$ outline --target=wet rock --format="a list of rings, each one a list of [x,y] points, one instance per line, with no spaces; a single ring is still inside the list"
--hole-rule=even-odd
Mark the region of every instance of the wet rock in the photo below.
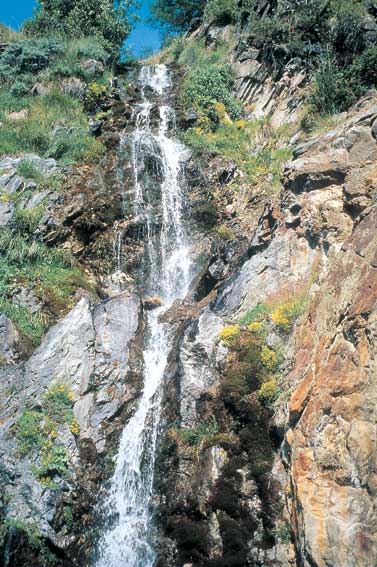
[[[26,522],[33,522],[44,535],[65,553],[72,542],[72,537],[68,538],[54,531],[53,520],[58,512],[62,491],[71,495],[74,485],[80,486],[86,495],[85,478],[98,479],[96,469],[87,470],[84,458],[91,458],[92,465],[98,464],[98,453],[103,451],[109,438],[118,432],[122,425],[119,416],[140,392],[140,354],[137,350],[135,340],[140,324],[140,300],[130,293],[126,293],[94,307],[87,298],[82,299],[66,317],[48,332],[41,345],[26,363],[0,368],[0,382],[1,396],[5,403],[0,407],[0,454],[2,458],[4,474],[11,478],[17,478],[17,483],[6,482],[7,514],[9,519],[19,518]],[[80,426],[79,440],[73,436],[66,424],[59,431],[59,440],[68,452],[71,466],[69,478],[65,483],[58,482],[58,490],[49,490],[35,478],[30,467],[37,464],[35,456],[20,459],[12,428],[24,409],[25,404],[32,407],[40,403],[48,387],[59,382],[65,383],[74,394],[74,414]],[[14,349],[18,349],[19,336],[9,320],[1,316],[0,325],[4,356],[11,365],[15,360]],[[83,446],[82,454],[78,447]]]
[[[158,297],[148,297],[143,300],[143,304],[144,308],[148,311],[153,310],[163,305],[162,300]]]

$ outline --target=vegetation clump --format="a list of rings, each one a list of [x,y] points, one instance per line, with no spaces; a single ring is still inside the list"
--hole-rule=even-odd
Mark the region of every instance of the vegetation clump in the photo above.
[[[291,158],[291,149],[286,145],[289,136],[290,128],[286,126],[278,128],[273,128],[269,125],[268,120],[252,120],[232,121],[220,116],[224,114],[220,112],[216,128],[212,129],[207,127],[206,123],[201,122],[195,127],[187,131],[184,136],[186,143],[192,147],[199,154],[219,155],[235,161],[240,169],[245,173],[249,182],[262,188],[279,188],[283,164]],[[220,107],[214,105],[215,110]]]
[[[60,429],[66,423],[74,435],[79,435],[79,426],[73,415],[73,407],[74,395],[67,385],[62,383],[56,383],[49,388],[43,397],[41,407],[24,410],[16,425],[16,436],[21,456],[34,456],[37,460],[37,464],[32,467],[33,472],[42,483],[51,488],[55,487],[55,477],[66,477],[69,467],[69,455],[67,449],[60,443]]]
[[[134,2],[127,0],[121,0],[114,4],[111,0],[77,0],[70,2],[63,0],[39,0],[38,7],[34,12],[34,17],[24,23],[23,30],[26,35],[37,37],[41,36],[70,37],[76,38],[92,36],[96,37],[99,43],[106,46],[116,57],[131,29],[131,16],[130,11],[134,6]]]
[[[300,298],[287,301],[279,305],[272,311],[271,315],[271,319],[278,329],[284,332],[289,332],[297,318],[302,312],[304,305],[304,301]]]
[[[15,229],[0,228],[0,289],[1,293],[0,306],[0,311],[12,319],[22,333],[34,347],[38,345],[47,327],[48,321],[46,313],[36,312],[31,312],[27,306],[16,304],[13,299],[20,287],[31,287],[36,297],[51,310],[51,315],[56,315],[63,312],[72,305],[77,290],[80,286],[93,291],[80,268],[75,266],[72,256],[67,251],[56,248],[50,248],[27,232],[35,228],[33,218],[28,218],[26,223],[24,214],[21,221],[18,216],[19,227]]]
[[[234,340],[238,337],[240,333],[240,329],[239,326],[235,325],[228,325],[230,326],[225,326],[220,332],[218,336],[219,339],[224,346],[230,346]]]

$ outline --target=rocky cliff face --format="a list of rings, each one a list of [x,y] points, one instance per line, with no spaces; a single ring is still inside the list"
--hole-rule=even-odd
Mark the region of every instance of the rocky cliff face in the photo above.
[[[239,174],[233,164],[217,158],[204,165],[187,153],[186,174],[189,192],[187,210],[195,238],[196,274],[187,298],[177,303],[161,317],[173,326],[175,339],[166,370],[163,411],[155,484],[156,523],[159,527],[159,567],[261,567],[370,567],[377,558],[375,503],[377,464],[375,383],[376,240],[377,97],[371,93],[332,130],[295,145],[293,160],[285,166],[282,191],[278,196],[253,199],[228,189],[228,181]],[[0,320],[2,347],[0,429],[1,478],[4,488],[1,503],[3,542],[1,551],[5,567],[27,565],[90,565],[98,523],[97,493],[111,473],[112,458],[122,428],[132,414],[142,388],[143,311],[154,305],[144,297],[142,281],[143,254],[142,223],[127,206],[133,195],[127,137],[133,125],[132,105],[141,98],[137,88],[129,88],[126,100],[114,102],[112,115],[102,123],[102,136],[108,151],[101,165],[74,170],[62,195],[52,204],[41,230],[47,243],[70,248],[96,279],[100,300],[85,294],[71,311],[50,330],[32,356],[15,327],[4,315]],[[264,74],[256,53],[238,51],[235,63],[240,95],[255,103],[255,114],[270,113],[277,124],[296,116],[305,76],[287,68],[277,82]],[[264,366],[255,358],[260,351],[279,354],[279,377],[273,377],[273,400],[260,395]],[[300,298],[300,312],[290,325],[265,315],[250,321],[249,313],[266,305],[273,312]],[[53,456],[33,428],[36,418],[40,427],[55,432],[65,452]],[[20,422],[28,418],[34,445],[26,451],[20,444]],[[159,185],[158,155],[143,174],[149,176],[152,190]],[[236,229],[237,239],[223,240],[215,230],[220,224]],[[222,329],[238,325],[235,342],[218,341]],[[61,417],[54,386],[65,384],[59,399],[70,418]],[[256,338],[248,328],[254,322],[263,325],[264,335]],[[13,210],[0,209],[2,223],[8,222]],[[215,42],[216,29],[204,32]],[[215,196],[208,208],[208,190]]]
[[[296,148],[294,160],[286,166],[280,199],[268,202],[240,265],[216,287],[216,298],[181,332],[173,358],[166,404],[170,411],[167,418],[184,427],[193,427],[215,416],[223,431],[203,440],[199,447],[191,448],[171,431],[162,448],[161,491],[164,496],[162,508],[168,532],[178,541],[178,563],[214,565],[368,565],[375,555],[374,498],[375,455],[373,314],[376,302],[373,250],[375,219],[374,190],[376,98],[372,96],[361,101],[357,109],[343,119],[341,126]],[[306,298],[306,306],[293,332],[283,337],[273,327],[268,330],[267,345],[281,348],[284,355],[282,393],[273,413],[261,408],[252,396],[242,409],[235,407],[235,400],[224,394],[224,383],[233,371],[222,346],[215,346],[219,332],[226,322],[237,320],[258,304],[303,294]],[[170,479],[166,479],[166,457],[170,467]]]

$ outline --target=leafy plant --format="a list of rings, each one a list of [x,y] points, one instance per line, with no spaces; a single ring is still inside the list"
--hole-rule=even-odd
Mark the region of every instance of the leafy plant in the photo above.
[[[66,36],[76,38],[91,36],[97,37],[100,44],[113,53],[114,56],[118,55],[123,43],[131,29],[131,22],[132,18],[130,12],[133,8],[134,2],[130,0],[121,0],[114,4],[111,0],[77,0],[70,2],[63,0],[39,0],[39,6],[34,12],[34,17],[23,24],[23,32],[30,36]]]
[[[228,325],[223,328],[219,333],[218,337],[221,342],[224,346],[230,346],[235,339],[239,336],[240,332],[240,328],[236,325]]]
[[[204,12],[204,21],[209,22],[213,22],[220,25],[225,25],[231,23],[235,20],[236,14],[236,5],[235,0],[207,0]]]
[[[22,415],[17,424],[16,434],[17,436],[18,444],[21,454],[25,455],[33,450],[37,450],[41,447],[43,440],[41,433],[41,423],[43,416],[41,412],[29,410],[26,410]]]
[[[344,73],[338,66],[334,58],[330,56],[327,56],[314,78],[314,83],[313,92],[308,99],[314,110],[322,114],[334,114],[345,110],[355,101],[355,96],[352,91]]]
[[[208,437],[215,435],[219,432],[219,428],[215,418],[210,419],[212,420],[202,422],[192,429],[180,429],[179,434],[182,440],[190,446],[198,446]]]
[[[5,83],[13,83],[15,78],[24,74],[37,73],[51,64],[64,50],[64,45],[60,42],[56,40],[48,38],[43,38],[39,39],[26,39],[16,42],[10,43],[4,50],[0,57],[0,82]]]
[[[278,398],[280,394],[280,390],[278,385],[275,379],[271,379],[263,383],[260,388],[258,392],[258,396],[262,403],[270,407]]]
[[[269,307],[264,303],[258,303],[257,305],[247,311],[245,315],[240,319],[240,324],[245,325],[249,325],[256,321],[262,321],[268,315],[269,311]]]
[[[154,0],[152,7],[152,16],[169,32],[181,32],[187,29],[193,19],[202,16],[205,4],[202,0]]]
[[[295,321],[302,311],[304,306],[304,302],[302,298],[297,299],[293,299],[285,302],[279,305],[272,311],[271,315],[271,319],[278,329],[284,332],[290,331]]]
[[[55,476],[64,477],[68,471],[69,463],[69,455],[67,449],[59,443],[58,428],[67,423],[74,436],[79,434],[79,426],[73,415],[73,407],[74,395],[65,383],[54,383],[46,392],[43,398],[42,407],[37,409],[25,410],[18,421],[16,427],[16,435],[20,451],[22,455],[36,454],[38,458],[38,464],[32,467],[33,472],[41,482],[50,488],[54,488],[55,484],[53,480]]]
[[[228,66],[224,65],[216,65],[208,64],[194,71],[185,82],[184,87],[184,98],[188,106],[193,106],[209,119],[216,122],[218,115],[216,111],[216,103],[223,103],[226,111],[232,119],[236,119],[240,117],[242,113],[242,104],[234,99],[232,94],[233,82],[233,78]]]
[[[261,348],[261,360],[263,365],[270,371],[272,371],[276,369],[278,362],[277,356],[274,350],[273,350],[266,345],[264,344]]]

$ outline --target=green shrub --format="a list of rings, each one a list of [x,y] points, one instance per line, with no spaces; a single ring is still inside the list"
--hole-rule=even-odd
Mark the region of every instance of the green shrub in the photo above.
[[[35,11],[32,19],[26,21],[23,26],[24,33],[30,36],[43,37],[47,35],[62,37],[80,38],[87,37],[96,37],[98,42],[114,56],[118,55],[124,41],[131,29],[130,23],[131,19],[129,12],[133,4],[127,0],[121,0],[115,3],[108,0],[77,0],[70,2],[63,0],[39,0],[38,7]]]
[[[235,0],[207,0],[204,12],[204,21],[209,22],[213,22],[220,25],[227,24],[233,22],[236,16],[236,5]]]
[[[356,89],[356,96],[361,96],[367,87],[377,87],[377,46],[370,46],[369,48],[365,49],[361,55],[356,58],[351,66],[347,69],[346,76],[351,83],[352,89]]]
[[[47,38],[42,39],[28,39],[12,43],[7,46],[0,57],[0,82],[5,83],[13,83],[15,79],[24,74],[34,74],[48,67],[64,50],[64,46],[62,42]]]
[[[24,97],[29,94],[31,85],[27,82],[25,81],[18,81],[13,84],[10,88],[9,92],[10,92],[11,96],[15,97],[20,98]]]
[[[330,40],[337,57],[345,63],[350,62],[354,56],[361,53],[366,48],[366,37],[364,25],[367,12],[364,6],[360,2],[333,2],[334,18],[330,33]]]
[[[43,414],[37,411],[27,410],[23,412],[23,413],[17,423],[16,431],[16,435],[20,452],[24,455],[29,454],[32,450],[37,450],[41,447],[43,440],[41,433],[41,422],[43,418]]]
[[[344,72],[338,66],[333,57],[327,57],[314,77],[314,86],[313,91],[309,98],[309,102],[312,106],[313,110],[322,114],[334,114],[345,111],[355,100],[355,95],[351,88]]]
[[[229,67],[225,65],[215,65],[209,64],[193,72],[186,81],[184,85],[184,97],[187,105],[195,107],[199,111],[205,116],[216,121],[217,117],[216,107],[216,103],[223,103],[226,111],[232,119],[236,119],[240,117],[242,113],[242,104],[232,96],[233,78]]]
[[[270,381],[264,382],[259,390],[258,395],[259,399],[264,405],[271,406],[278,398],[281,392],[277,383],[275,379],[271,379]]]
[[[210,419],[212,420],[202,422],[193,429],[180,429],[179,434],[184,442],[191,446],[197,446],[201,444],[207,437],[215,435],[219,432],[219,428],[215,418]]]
[[[258,303],[256,306],[248,310],[246,314],[240,319],[240,324],[244,325],[248,325],[255,321],[261,321],[265,319],[269,312],[269,307],[264,303]]]

